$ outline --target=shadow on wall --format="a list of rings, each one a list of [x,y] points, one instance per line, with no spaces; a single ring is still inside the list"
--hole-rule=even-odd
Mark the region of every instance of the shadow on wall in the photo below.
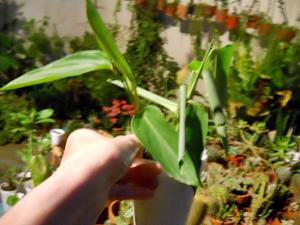
[[[20,21],[22,20],[22,13],[20,12],[20,8],[25,4],[19,4],[12,0],[1,0],[0,3],[0,31],[7,32],[12,32],[17,30],[20,25]]]

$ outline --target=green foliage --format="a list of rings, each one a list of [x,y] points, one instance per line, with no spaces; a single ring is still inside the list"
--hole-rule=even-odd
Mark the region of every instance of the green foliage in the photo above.
[[[16,204],[20,199],[15,195],[12,195],[8,197],[7,200],[7,204],[10,206],[12,206]]]
[[[125,54],[128,61],[136,78],[138,86],[142,87],[161,96],[167,96],[171,93],[169,91],[173,89],[177,86],[175,81],[176,79],[176,74],[178,67],[177,63],[169,57],[163,47],[164,41],[160,35],[162,31],[162,25],[156,18],[156,10],[148,6],[147,9],[136,7],[132,8],[137,15],[133,29],[133,32],[128,43],[126,52]]]

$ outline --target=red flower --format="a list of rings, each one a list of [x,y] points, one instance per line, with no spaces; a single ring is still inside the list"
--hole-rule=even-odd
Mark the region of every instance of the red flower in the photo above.
[[[110,118],[110,122],[113,124],[116,124],[118,121],[118,119],[114,117],[112,118]]]
[[[116,99],[113,99],[112,103],[114,105],[112,106],[119,107],[121,104],[120,100]]]

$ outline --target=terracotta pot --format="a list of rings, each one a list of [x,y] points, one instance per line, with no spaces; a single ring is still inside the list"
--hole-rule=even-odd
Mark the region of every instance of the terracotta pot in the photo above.
[[[141,6],[145,6],[146,4],[146,0],[136,0],[136,4]]]
[[[294,211],[290,210],[286,210],[281,212],[281,216],[286,219],[293,220],[294,220],[299,216],[299,212]]]
[[[176,13],[175,14],[178,18],[183,20],[187,18],[188,7],[184,5],[180,4],[178,4],[176,9]]]
[[[255,29],[257,28],[259,23],[261,19],[261,16],[257,15],[249,15],[248,20],[246,26],[247,28],[251,28]]]
[[[138,225],[185,225],[191,205],[193,200],[194,192],[192,188],[171,178],[164,172],[158,176],[159,181],[159,185],[156,190],[153,198],[146,200],[138,200],[134,201],[134,206],[135,224]]]
[[[267,224],[270,225],[281,225],[281,223],[279,219],[277,218],[273,219],[268,220]]]
[[[212,218],[210,218],[211,223],[214,225],[234,225],[236,222],[234,220],[224,221],[218,219]]]
[[[203,6],[203,12],[202,12],[204,17],[209,18],[213,16],[214,15],[215,15],[216,10],[216,6],[205,4]]]
[[[167,3],[164,9],[165,14],[168,16],[173,16],[175,12],[176,8],[176,5],[173,3],[169,3],[168,5]]]
[[[258,31],[261,37],[262,36],[264,37],[267,36],[271,33],[272,27],[273,25],[269,23],[262,23],[259,25],[259,29]]]
[[[248,206],[250,204],[252,197],[250,193],[248,191],[246,194],[236,195],[235,199],[238,206]]]
[[[292,40],[295,36],[296,35],[296,31],[292,28],[288,27],[283,27],[279,29],[276,34],[277,39],[283,41],[288,41]]]
[[[113,225],[117,224],[116,223],[116,218],[118,215],[120,205],[120,201],[116,200],[116,201],[111,202],[108,207],[108,218]]]
[[[227,29],[232,30],[233,30],[237,28],[239,23],[239,18],[240,20],[239,16],[233,15],[229,15],[228,17],[227,15],[226,25]]]
[[[275,171],[273,170],[269,170],[267,173],[267,174],[269,178],[269,182],[273,182],[278,179],[278,177]]]
[[[227,18],[228,14],[228,10],[226,9],[217,9],[215,15],[215,21],[218,23],[226,23]]]

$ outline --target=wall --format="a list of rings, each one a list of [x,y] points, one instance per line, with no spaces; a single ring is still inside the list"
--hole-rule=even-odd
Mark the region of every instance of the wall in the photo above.
[[[57,32],[61,35],[66,36],[78,36],[84,33],[89,28],[86,19],[84,7],[84,0],[15,0],[20,6],[20,10],[25,18],[34,18],[38,20],[47,15],[50,19],[50,29]],[[192,56],[192,40],[190,35],[183,34],[179,32],[179,25],[166,29],[162,35],[167,41],[165,47],[171,56],[175,58],[180,64],[185,64]],[[123,47],[125,46],[128,35],[128,30],[132,16],[130,12],[127,9],[128,0],[122,0],[122,9],[118,16],[119,23],[124,27],[123,35],[120,36],[119,44]],[[93,0],[105,21],[109,23],[113,23],[115,18],[114,18],[113,13],[115,6],[117,0]],[[261,3],[254,8],[255,11],[268,11],[268,13],[273,19],[273,21],[280,23],[282,20],[278,9],[276,0],[260,0]],[[300,0],[286,0],[287,6],[288,17],[290,24],[297,25],[297,16],[299,16],[300,8]],[[5,19],[9,19],[9,10],[6,12],[1,13],[0,21]],[[243,0],[241,4],[243,8],[248,7],[252,0]],[[204,0],[200,2],[213,3],[214,1],[212,0]],[[228,39],[227,34],[226,34],[221,38],[225,41]],[[189,2],[189,0],[181,0],[181,3]],[[13,1],[11,0],[0,0],[0,2],[9,1]],[[236,4],[234,7],[239,8]]]

